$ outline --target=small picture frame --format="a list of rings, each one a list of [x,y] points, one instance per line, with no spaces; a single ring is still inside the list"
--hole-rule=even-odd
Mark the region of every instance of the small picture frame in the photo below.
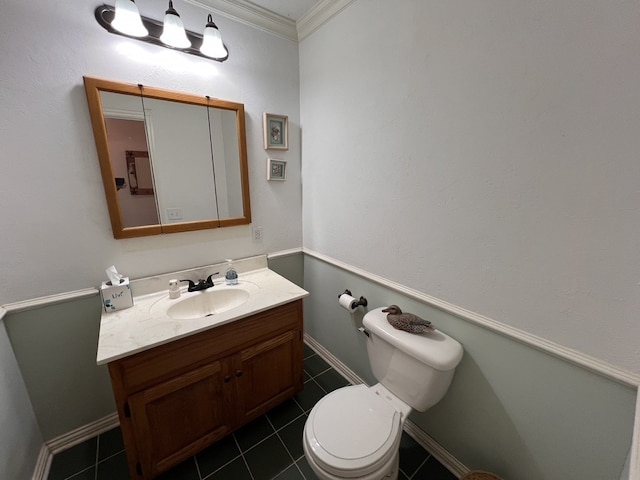
[[[286,179],[287,168],[286,167],[287,161],[269,158],[267,160],[267,179],[270,181],[285,181]]]
[[[264,149],[271,149],[288,150],[288,116],[284,115],[278,115],[264,112],[263,117],[264,145]]]

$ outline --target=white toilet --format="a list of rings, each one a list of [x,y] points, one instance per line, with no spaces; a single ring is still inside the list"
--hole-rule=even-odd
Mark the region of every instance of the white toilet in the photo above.
[[[367,480],[396,479],[398,475],[399,447],[404,421],[412,410],[425,411],[443,398],[449,388],[455,369],[463,355],[463,348],[457,341],[437,330],[431,333],[414,334],[394,329],[388,322],[381,308],[368,312],[362,321],[368,334],[367,349],[372,370],[379,383],[371,387],[358,385],[341,388],[325,396],[314,406],[305,424],[303,438],[303,446],[308,463],[319,478],[325,480],[349,479]]]

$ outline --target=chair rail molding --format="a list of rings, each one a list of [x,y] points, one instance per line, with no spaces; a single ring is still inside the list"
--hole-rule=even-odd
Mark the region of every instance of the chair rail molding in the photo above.
[[[616,381],[624,385],[636,388],[640,386],[640,376],[590,356],[500,322],[400,284],[380,276],[325,255],[303,247],[304,254],[347,271],[414,299],[462,319],[539,350]]]

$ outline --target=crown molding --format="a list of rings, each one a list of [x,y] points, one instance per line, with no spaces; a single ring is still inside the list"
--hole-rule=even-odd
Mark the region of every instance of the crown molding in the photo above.
[[[308,36],[355,1],[356,0],[323,0],[319,2],[302,17],[296,22],[298,41],[302,40]]]
[[[252,4],[244,0],[185,0],[185,2],[207,10],[213,10],[215,13],[238,22],[295,42],[299,41],[295,22],[258,6]]]
[[[245,0],[184,0],[188,3],[207,10],[212,10],[217,14],[255,28],[295,42],[301,41],[356,0],[321,0],[308,12],[296,22],[253,4]]]

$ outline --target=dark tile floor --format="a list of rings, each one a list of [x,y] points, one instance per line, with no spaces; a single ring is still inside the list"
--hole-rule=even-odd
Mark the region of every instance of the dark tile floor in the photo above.
[[[301,393],[159,477],[163,480],[313,480],[317,478],[307,464],[302,447],[302,434],[305,421],[309,412],[318,400],[327,393],[347,385],[347,381],[309,348],[305,345],[305,388]],[[128,470],[120,428],[109,431],[54,456],[47,480],[128,480]],[[455,476],[404,432],[400,448],[400,480],[455,480]]]

